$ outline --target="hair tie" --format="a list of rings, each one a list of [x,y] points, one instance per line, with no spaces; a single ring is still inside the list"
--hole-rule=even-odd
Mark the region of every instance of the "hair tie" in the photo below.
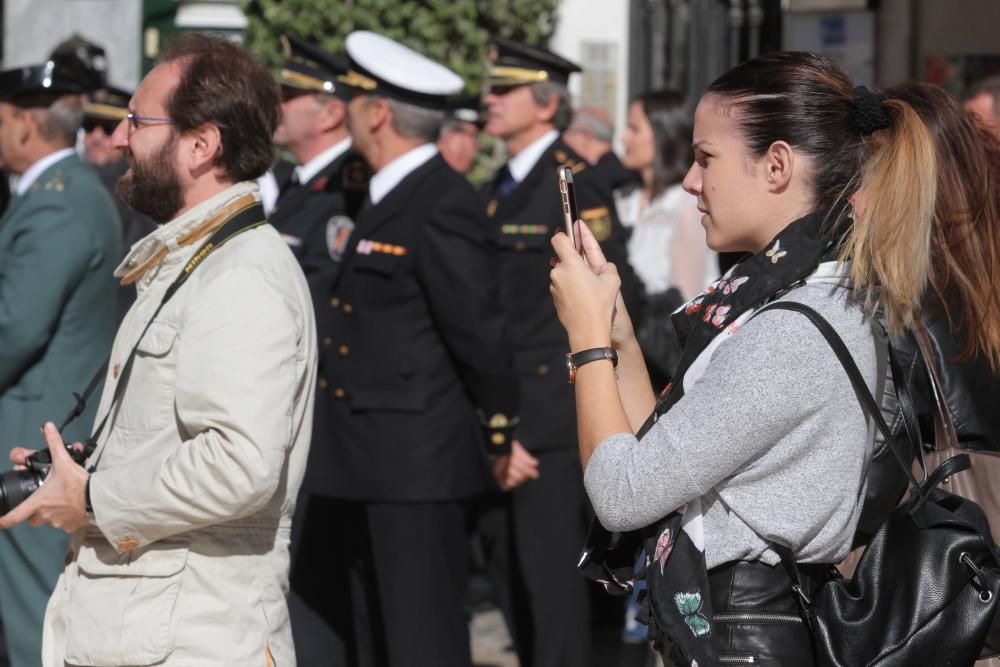
[[[885,95],[873,91],[864,86],[856,86],[853,90],[855,124],[864,136],[869,135],[876,131],[890,126],[890,120],[881,105],[887,99]]]

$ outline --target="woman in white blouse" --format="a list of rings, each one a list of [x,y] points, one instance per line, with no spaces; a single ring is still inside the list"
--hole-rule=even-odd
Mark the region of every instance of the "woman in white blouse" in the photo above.
[[[663,90],[645,93],[635,98],[629,106],[628,123],[622,137],[625,150],[623,164],[640,175],[642,183],[616,192],[616,205],[621,222],[632,230],[628,246],[629,259],[650,295],[676,287],[685,300],[692,298],[719,275],[716,254],[708,248],[696,198],[683,190],[681,182],[692,161],[690,142],[692,127],[690,113],[685,107],[683,98],[674,91]]]
[[[623,164],[640,175],[641,182],[615,192],[618,217],[630,231],[627,258],[646,288],[646,303],[636,330],[655,389],[661,389],[671,379],[680,349],[676,341],[670,315],[672,311],[696,295],[719,275],[717,254],[708,248],[696,198],[683,190],[681,183],[693,158],[691,146],[692,120],[681,96],[673,91],[663,90],[644,93],[633,100],[629,106],[628,124],[622,138],[625,150]]]

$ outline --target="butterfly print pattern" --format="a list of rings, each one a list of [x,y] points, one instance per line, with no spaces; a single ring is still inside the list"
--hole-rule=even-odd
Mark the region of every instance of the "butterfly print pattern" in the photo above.
[[[673,548],[673,542],[670,529],[666,528],[660,536],[657,543],[655,550],[654,558],[659,562],[661,576],[663,573],[665,564]]]
[[[700,613],[702,608],[702,596],[700,592],[697,591],[689,593],[678,593],[673,597],[678,610],[683,616],[685,622],[691,630],[695,637],[703,637],[709,635],[711,628],[709,621],[704,615]]]
[[[688,317],[698,312],[701,308],[702,303],[706,295],[703,294],[696,297],[691,301],[688,304],[685,309],[685,313]]]
[[[771,249],[766,252],[766,256],[771,259],[772,264],[775,264],[788,253],[780,250],[780,239],[776,240],[774,245]]]
[[[706,308],[703,318],[704,321],[710,323],[717,328],[721,328],[725,323],[727,315],[731,309],[731,306],[723,306],[714,304]]]

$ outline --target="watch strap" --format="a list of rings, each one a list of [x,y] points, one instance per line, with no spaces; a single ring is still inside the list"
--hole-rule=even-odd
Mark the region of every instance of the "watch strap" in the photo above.
[[[617,368],[618,358],[617,351],[610,347],[605,347],[601,348],[592,348],[573,353],[566,354],[569,383],[575,383],[576,372],[578,368],[586,364],[594,361],[607,360],[611,361],[613,367]]]

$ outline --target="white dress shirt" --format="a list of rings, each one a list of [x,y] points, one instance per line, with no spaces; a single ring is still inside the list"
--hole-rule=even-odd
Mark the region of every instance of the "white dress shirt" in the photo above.
[[[416,147],[396,158],[386,165],[371,178],[369,185],[369,194],[372,204],[377,204],[401,181],[410,173],[438,154],[438,149],[434,144],[428,143]]]

